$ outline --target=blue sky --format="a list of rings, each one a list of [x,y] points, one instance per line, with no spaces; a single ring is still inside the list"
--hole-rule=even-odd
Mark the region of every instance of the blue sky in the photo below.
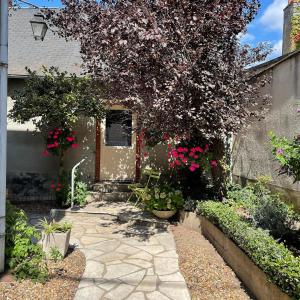
[[[270,43],[273,47],[274,52],[270,55],[269,59],[274,58],[281,55],[282,41],[283,14],[283,9],[287,6],[288,0],[261,0],[262,5],[258,15],[253,22],[249,25],[248,32],[242,37],[242,41],[250,44],[254,46],[258,43],[265,41]],[[60,0],[29,0],[30,2],[39,6],[43,6],[56,7],[60,6]]]

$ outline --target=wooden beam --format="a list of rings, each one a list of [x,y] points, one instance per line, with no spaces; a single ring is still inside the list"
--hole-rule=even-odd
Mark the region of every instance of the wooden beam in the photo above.
[[[96,139],[95,144],[96,142],[95,160],[95,182],[99,182],[100,181],[101,165],[101,123],[98,119],[96,122]]]

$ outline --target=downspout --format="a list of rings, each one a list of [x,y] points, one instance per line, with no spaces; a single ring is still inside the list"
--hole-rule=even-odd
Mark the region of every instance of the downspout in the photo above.
[[[7,89],[8,83],[7,79],[8,71],[8,0],[0,0],[0,272],[4,271],[5,261],[5,223],[6,201],[6,169],[7,135]]]

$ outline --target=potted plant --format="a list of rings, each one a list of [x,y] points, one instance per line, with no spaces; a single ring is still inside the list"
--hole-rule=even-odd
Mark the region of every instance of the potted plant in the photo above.
[[[42,228],[42,245],[43,249],[47,256],[47,257],[51,257],[51,252],[52,254],[53,249],[57,249],[64,258],[69,246],[70,236],[71,232],[72,224],[68,222],[49,222],[45,219],[39,223]]]
[[[142,200],[147,210],[151,211],[156,217],[163,219],[168,219],[175,215],[178,210],[183,206],[184,201],[181,190],[177,190],[172,187],[168,185],[163,185],[161,186],[156,186],[149,188],[145,189],[144,194]]]

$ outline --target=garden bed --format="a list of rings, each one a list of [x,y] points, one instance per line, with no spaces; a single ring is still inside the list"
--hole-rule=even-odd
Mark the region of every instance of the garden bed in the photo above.
[[[204,217],[201,222],[202,233],[211,241],[224,258],[233,268],[247,286],[254,294],[259,299],[289,299],[289,297],[299,299],[300,295],[300,260],[282,244],[277,242],[267,231],[254,227],[240,217],[234,208],[219,202],[208,201],[201,204],[199,208],[201,215]]]
[[[69,300],[73,299],[81,277],[85,268],[85,257],[83,253],[78,250],[69,253],[64,260],[56,262],[52,261],[49,261],[48,265],[50,276],[49,280],[45,284],[39,283],[35,283],[30,280],[4,282],[0,282],[0,300],[5,300],[9,299],[16,300],[39,300],[61,300],[59,299]]]

